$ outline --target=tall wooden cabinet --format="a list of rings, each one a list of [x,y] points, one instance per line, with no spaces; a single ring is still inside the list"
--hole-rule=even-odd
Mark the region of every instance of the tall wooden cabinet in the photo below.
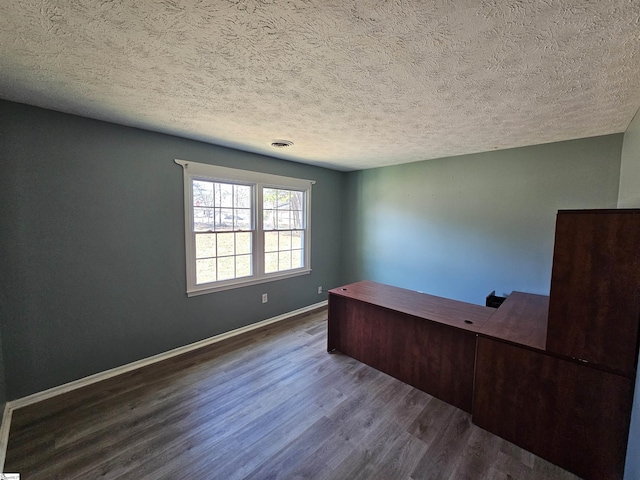
[[[559,211],[557,218],[547,336],[547,351],[564,356],[635,379],[637,356],[640,312],[640,210],[585,210],[581,211]]]

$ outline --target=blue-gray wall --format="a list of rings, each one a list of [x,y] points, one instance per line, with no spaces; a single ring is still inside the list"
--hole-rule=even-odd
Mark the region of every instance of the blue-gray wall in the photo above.
[[[556,212],[560,208],[615,208],[617,203],[622,134],[614,135],[421,162],[349,173],[347,178],[346,219],[344,244],[346,269],[345,276],[349,281],[367,279],[482,305],[487,294],[494,290],[501,295],[515,290],[549,295]]]
[[[618,204],[618,208],[640,208],[640,111],[639,109],[624,135],[623,145],[621,158],[620,181]]]
[[[340,285],[341,211],[344,173],[270,158],[183,139],[8,102],[0,101],[0,217],[2,232],[0,239],[0,316],[6,378],[6,399],[14,399],[325,300],[326,294],[317,295],[317,287],[331,288]],[[175,158],[315,180],[312,196],[312,273],[305,276],[190,298],[186,297],[182,169],[173,162]],[[261,293],[269,293],[269,303],[261,304]]]
[[[640,208],[640,110],[635,116],[624,135],[621,165],[620,188],[618,204],[619,208]],[[636,378],[634,401],[631,422],[625,470],[625,479],[630,480],[640,479],[640,369]],[[640,364],[640,357],[638,363]]]

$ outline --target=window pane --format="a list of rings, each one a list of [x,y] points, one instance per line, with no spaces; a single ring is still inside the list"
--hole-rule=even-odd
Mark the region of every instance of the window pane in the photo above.
[[[231,232],[229,233],[223,233],[217,234],[217,256],[220,257],[226,256],[230,256],[235,254],[235,233]]]
[[[299,231],[295,231],[291,232],[291,248],[294,249],[301,249],[303,244],[303,232]]]
[[[265,242],[264,243],[265,252],[272,252],[278,250],[278,232],[276,231],[274,232],[265,232],[264,235]]]
[[[252,187],[243,185],[235,185],[234,192],[234,207],[239,208],[251,208],[251,199]]]
[[[263,209],[275,209],[277,193],[277,189],[265,188],[263,190]]]
[[[290,250],[291,248],[291,232],[289,231],[283,231],[279,232],[279,245],[278,249],[282,251],[283,250]]]
[[[304,193],[300,191],[291,191],[291,209],[294,210],[303,210],[303,203]]]
[[[203,259],[201,260],[196,260],[196,284],[200,284],[212,282],[216,281],[216,259]]]
[[[234,209],[234,230],[251,230],[251,211],[248,209]]]
[[[213,183],[211,182],[196,180],[192,181],[193,199],[193,206],[213,206]]]
[[[220,194],[220,202],[219,206],[224,207],[233,207],[233,185],[224,183],[218,183]]]
[[[277,190],[277,204],[276,208],[280,210],[290,210],[290,191],[286,190]]]
[[[193,227],[194,231],[198,232],[205,231],[213,231],[215,227],[215,216],[214,209],[210,208],[194,207],[193,213],[194,215],[194,223]]]
[[[221,190],[220,188],[221,184],[219,183],[214,183],[214,205],[218,207],[220,207],[222,203],[221,198]]]
[[[303,266],[303,259],[302,250],[293,250],[291,253],[291,267],[292,269],[297,268],[302,268]]]
[[[278,253],[276,252],[265,253],[265,273],[272,273],[278,271]]]
[[[291,228],[300,229],[304,228],[303,227],[303,212],[299,210],[292,210],[291,213]]]
[[[252,232],[241,232],[236,234],[235,243],[236,253],[237,255],[248,254],[252,253],[252,240],[253,236]]]
[[[233,209],[220,209],[220,216],[216,224],[216,231],[228,231],[233,230]]]
[[[244,277],[252,275],[251,268],[251,255],[242,255],[236,257],[236,277]]]
[[[282,230],[291,228],[290,223],[290,212],[288,211],[277,211],[277,229],[281,229]]]
[[[214,233],[210,234],[198,234],[195,236],[196,252],[196,258],[201,258],[216,257],[216,234]]]
[[[303,229],[305,225],[305,218],[304,205],[305,193],[301,191],[288,190],[268,188],[263,188],[263,228],[266,230],[277,229],[281,230],[298,229]]]
[[[280,251],[279,253],[279,257],[278,270],[280,271],[287,270],[291,268],[291,252],[289,251]]]
[[[264,232],[265,244],[265,258],[266,268],[265,273],[270,273],[280,271],[285,271],[304,267],[304,243],[303,241],[304,231],[280,231],[276,232]]]
[[[217,272],[218,280],[225,280],[235,278],[235,257],[231,256],[227,257],[218,258],[217,268]]]
[[[271,230],[275,229],[275,211],[273,210],[264,210],[263,215],[263,228],[266,230]]]
[[[252,232],[196,234],[196,283],[200,284],[252,275]]]

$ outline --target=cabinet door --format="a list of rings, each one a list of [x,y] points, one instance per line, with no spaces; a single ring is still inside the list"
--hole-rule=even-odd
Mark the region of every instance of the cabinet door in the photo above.
[[[640,318],[640,210],[587,210],[583,211],[560,211],[557,217],[547,337],[547,351],[579,359],[584,362],[599,365],[629,377],[635,377],[638,339],[638,325]]]
[[[472,404],[476,342],[476,334],[357,300],[333,295],[330,300],[329,323],[329,350],[334,349],[434,396],[463,410],[471,412]]]
[[[473,408],[473,423],[550,461],[588,480],[621,479],[623,474],[633,392],[633,380],[541,352],[480,337],[477,350]]]

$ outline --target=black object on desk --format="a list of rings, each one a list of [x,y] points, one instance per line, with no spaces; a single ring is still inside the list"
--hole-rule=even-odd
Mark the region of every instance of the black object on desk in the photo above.
[[[505,301],[506,297],[497,296],[495,295],[495,291],[494,289],[486,298],[486,306],[488,307],[497,308],[501,306],[504,301]]]

